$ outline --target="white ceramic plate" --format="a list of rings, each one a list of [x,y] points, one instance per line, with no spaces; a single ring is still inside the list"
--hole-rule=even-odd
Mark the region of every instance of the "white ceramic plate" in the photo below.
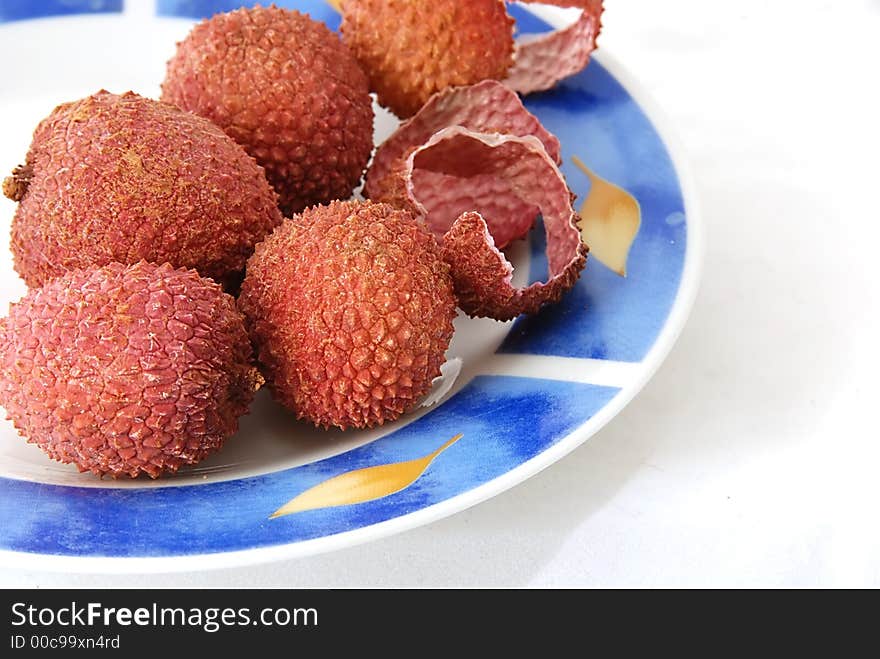
[[[105,572],[194,570],[245,564],[329,551],[411,528],[467,508],[526,479],[584,442],[623,408],[650,378],[670,349],[684,323],[697,289],[701,257],[700,225],[688,176],[667,132],[636,83],[601,51],[587,69],[552,91],[527,97],[526,104],[562,142],[566,180],[582,201],[589,194],[590,180],[570,163],[578,155],[593,171],[631,192],[642,206],[642,225],[631,252],[627,279],[619,277],[592,258],[576,288],[559,304],[535,316],[507,323],[459,317],[438,402],[381,428],[362,432],[323,432],[298,422],[262,392],[238,433],[218,455],[176,476],[153,481],[102,481],[55,462],[17,435],[10,422],[0,422],[0,561],[32,568]],[[16,11],[0,9],[0,59],[15,66],[0,88],[0,168],[9,171],[23,160],[34,127],[56,104],[86,96],[102,88],[157,97],[166,62],[197,16],[229,8],[225,2],[175,1],[129,3],[68,0],[24,5]],[[460,434],[410,485],[395,493],[364,503],[314,509],[275,519],[268,516],[291,498],[340,474],[427,456]],[[543,235],[535,234],[509,254],[520,283],[544,277]],[[25,290],[7,253],[0,261],[1,304],[19,299]],[[339,18],[320,0],[286,2],[335,27]],[[379,142],[397,126],[393,116],[378,110],[376,138]],[[0,199],[0,232],[5,235],[16,206]],[[517,11],[523,31],[546,28],[533,16]],[[80,5],[95,13],[77,14]]]

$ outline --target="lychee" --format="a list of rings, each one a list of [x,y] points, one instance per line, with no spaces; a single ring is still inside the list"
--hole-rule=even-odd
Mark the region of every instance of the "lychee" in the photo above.
[[[269,180],[279,194],[281,208],[287,216],[311,205],[350,196],[362,176],[373,147],[373,110],[366,77],[349,51],[336,34],[304,14],[275,7],[255,7],[217,15],[197,25],[178,46],[175,56],[169,61],[161,98],[212,120],[248,151],[265,168]]]
[[[600,28],[602,0],[523,0],[581,9],[581,14],[575,23],[563,29],[540,36],[526,35],[514,41],[514,21],[507,11],[504,0],[344,0],[340,4],[343,17],[341,29],[344,39],[366,72],[380,104],[389,108],[401,118],[409,118],[435,93],[454,86],[471,85],[486,79],[502,80],[515,91],[525,93],[549,89],[559,81],[583,69],[587,64]]]
[[[3,193],[20,202],[12,223],[11,247],[16,269],[29,286],[38,286],[68,270],[117,262],[132,264],[142,259],[196,269],[203,275],[222,280],[242,270],[255,245],[282,220],[273,192],[260,166],[236,143],[206,119],[130,92],[120,95],[102,91],[84,99],[58,106],[36,129],[26,162],[4,181]]]
[[[26,294],[0,322],[0,401],[19,432],[53,458],[99,475],[135,477],[144,472],[152,477],[198,462],[217,449],[236,431],[239,417],[246,413],[262,378],[251,364],[251,349],[242,318],[232,297],[222,292],[218,284],[191,271],[141,262],[130,266],[114,263],[103,267],[72,271]]]
[[[441,259],[439,246],[424,224],[407,212],[385,204],[349,201],[311,208],[279,226],[250,259],[239,299],[267,381],[276,398],[302,418],[322,427],[356,428],[371,427],[395,419],[418,403],[440,372],[453,331],[456,304],[448,265]]]
[[[473,84],[487,78],[502,79],[512,65],[514,52],[513,21],[501,0],[347,0],[342,5],[343,19],[341,30],[345,42],[355,55],[369,77],[371,89],[377,93],[379,103],[403,118],[411,116],[435,93],[448,87]]]

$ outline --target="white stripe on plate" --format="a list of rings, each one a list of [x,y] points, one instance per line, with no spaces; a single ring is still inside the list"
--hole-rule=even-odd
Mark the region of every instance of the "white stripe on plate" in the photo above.
[[[643,364],[605,360],[534,355],[497,354],[485,362],[479,373],[487,375],[502,375],[548,379],[593,384],[621,388],[631,383],[643,369]]]

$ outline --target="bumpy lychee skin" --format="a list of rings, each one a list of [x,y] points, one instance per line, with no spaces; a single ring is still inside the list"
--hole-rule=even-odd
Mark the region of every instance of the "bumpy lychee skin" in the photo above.
[[[433,379],[439,375],[453,331],[455,302],[449,268],[441,259],[437,243],[424,226],[405,211],[370,202],[337,202],[310,209],[281,225],[257,250],[250,260],[239,300],[268,383],[278,401],[319,427],[368,428],[396,418],[413,407],[429,389]]]
[[[255,7],[217,15],[197,25],[179,46],[174,57],[169,61],[161,98],[212,120],[243,146],[265,168],[269,180],[279,194],[281,207],[286,216],[314,204],[349,197],[361,178],[373,147],[373,110],[366,77],[345,45],[325,26],[300,13],[274,7]]]
[[[27,294],[21,301],[10,306],[9,316],[0,320],[0,402],[20,433],[54,459],[103,476],[157,476],[197,462],[220,448],[226,438],[236,432],[239,417],[246,413],[262,378],[251,364],[251,349],[241,316],[232,297],[223,293],[218,284],[191,271],[141,262],[127,267],[117,263],[94,269],[72,271]]]
[[[347,0],[342,4],[343,20],[341,28],[344,40],[369,76],[371,89],[377,93],[379,103],[403,118],[411,116],[435,93],[449,87],[473,84],[485,79],[503,79],[513,62],[514,45],[513,22],[501,0]]]
[[[38,286],[68,270],[118,262],[130,264],[143,260],[197,269],[202,275],[222,280],[242,270],[256,243],[264,238],[282,219],[273,193],[260,166],[236,143],[206,119],[130,92],[120,95],[102,91],[87,98],[57,107],[36,129],[26,162],[4,181],[4,194],[20,202],[12,223],[11,247],[16,269],[29,286]]]

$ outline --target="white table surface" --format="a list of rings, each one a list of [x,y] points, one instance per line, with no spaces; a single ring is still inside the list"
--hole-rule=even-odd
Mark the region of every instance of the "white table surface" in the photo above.
[[[668,117],[690,157],[708,236],[702,287],[689,322],[668,360],[641,394],[603,430],[569,456],[514,489],[453,517],[383,540],[321,556],[254,567],[175,575],[74,575],[0,569],[0,586],[436,587],[727,586],[880,586],[880,433],[878,429],[880,345],[880,128],[880,4],[879,0],[715,3],[678,0],[608,0],[601,44],[642,82]]]

